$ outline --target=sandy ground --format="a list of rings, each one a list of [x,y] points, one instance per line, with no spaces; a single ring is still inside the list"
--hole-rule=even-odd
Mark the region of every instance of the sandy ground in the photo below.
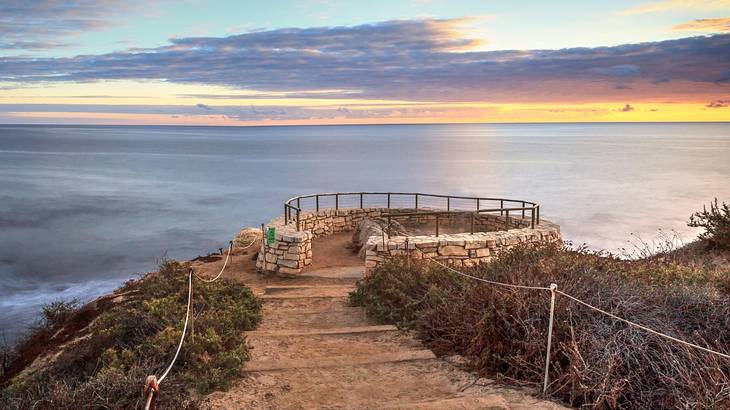
[[[394,327],[375,323],[360,308],[350,306],[347,297],[364,271],[362,262],[348,246],[350,234],[341,234],[313,241],[313,264],[299,277],[266,276],[256,273],[252,252],[234,252],[232,262],[223,275],[246,283],[264,299],[263,318],[258,329],[247,334],[247,341],[252,349],[252,357],[245,374],[228,391],[214,393],[206,398],[213,409],[380,409],[557,409],[561,406],[531,396],[527,391],[504,387],[462,370],[456,360],[438,359],[410,334],[399,331]],[[195,271],[205,275],[217,275],[224,258],[212,256],[194,263]]]

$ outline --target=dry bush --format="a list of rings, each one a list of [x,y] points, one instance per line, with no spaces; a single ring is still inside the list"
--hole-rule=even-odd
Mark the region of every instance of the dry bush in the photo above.
[[[688,225],[691,227],[701,227],[706,230],[699,235],[700,239],[705,240],[711,248],[716,248],[724,250],[730,250],[730,206],[724,202],[721,205],[716,198],[710,205],[710,210],[705,206],[702,211],[695,212],[690,218]]]
[[[468,357],[474,369],[486,375],[499,375],[505,380],[541,385],[545,358],[550,292],[499,287],[459,276],[428,262],[396,260],[381,266],[370,276],[360,282],[351,299],[379,319],[416,329],[426,344],[439,354],[460,354]],[[730,361],[680,345],[630,326],[558,296],[556,305],[549,395],[575,407],[620,408],[730,408]],[[726,353],[730,337],[730,299],[716,288],[713,273],[655,260],[626,261],[607,255],[553,244],[536,247],[520,247],[504,254],[494,262],[465,270],[475,276],[506,283],[546,286],[557,282],[559,289],[584,301],[663,332]]]

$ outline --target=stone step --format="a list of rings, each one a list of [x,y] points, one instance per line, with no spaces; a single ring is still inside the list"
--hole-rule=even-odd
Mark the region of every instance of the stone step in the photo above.
[[[353,334],[370,333],[397,332],[398,330],[395,326],[389,325],[376,325],[374,326],[366,326],[350,327],[323,329],[293,329],[271,330],[257,330],[246,332],[247,337],[283,337],[296,336],[319,335],[336,335]]]
[[[330,310],[319,310],[307,311],[284,309],[280,310],[272,309],[265,309],[262,322],[258,326],[258,330],[289,329],[319,329],[366,326],[372,323],[362,309],[354,307],[341,307],[341,308]]]
[[[332,298],[346,298],[349,296],[345,295],[334,296],[330,295],[268,295],[264,294],[258,297],[265,301],[276,300],[286,300],[299,299]]]
[[[342,285],[322,285],[318,286],[302,285],[285,285],[283,286],[267,286],[263,297],[266,301],[268,299],[302,297],[346,297],[354,290],[354,286]]]
[[[272,306],[269,304],[264,304],[262,308],[262,313],[264,316],[269,315],[275,316],[280,315],[312,315],[322,313],[357,313],[362,311],[361,307],[349,306],[344,304],[340,305],[324,305],[325,307],[319,304],[303,304],[297,307],[279,306]]]
[[[511,409],[504,397],[498,394],[489,394],[487,395],[472,397],[471,396],[450,398],[400,404],[384,405],[381,409],[388,410],[440,410],[444,409],[455,410],[462,410],[483,409],[498,410],[502,409],[507,410]]]
[[[212,409],[312,409],[316,408],[329,409],[380,409],[385,405],[419,402],[457,397],[463,395],[459,390],[460,386],[469,383],[470,379],[463,379],[441,360],[417,360],[413,361],[378,363],[360,366],[322,367],[254,372],[248,372],[246,377],[242,378],[227,392],[215,393],[210,396]]]
[[[346,288],[350,291],[355,288],[352,286],[339,284],[331,285],[315,285],[293,284],[289,284],[285,285],[269,285],[264,288],[265,294],[276,294],[289,291],[304,291],[313,289],[332,290],[336,290]]]
[[[436,358],[434,354],[429,350],[408,350],[370,355],[346,356],[334,356],[313,358],[251,361],[246,363],[244,371],[249,372],[255,372],[298,369],[340,367],[347,367],[362,366],[374,364],[392,363],[425,360],[432,360]]]
[[[293,312],[298,310],[305,311],[332,311],[349,307],[349,298],[345,296],[339,297],[317,297],[311,298],[305,297],[283,298],[277,298],[270,294],[263,305],[263,309],[267,312],[284,311],[289,311]]]
[[[354,266],[334,267],[318,269],[305,272],[298,277],[335,278],[345,278],[358,279],[364,277],[364,261],[362,266]]]
[[[416,350],[423,349],[421,342],[409,335],[398,332],[372,332],[368,333],[287,336],[277,337],[248,337],[247,342],[251,348],[252,360],[274,360],[327,357],[345,355],[372,355],[405,350]]]

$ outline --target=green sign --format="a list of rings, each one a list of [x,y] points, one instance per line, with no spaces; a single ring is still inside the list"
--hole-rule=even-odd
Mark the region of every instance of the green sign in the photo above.
[[[274,243],[275,239],[275,228],[273,227],[269,227],[267,231],[267,243],[268,245],[272,245]]]

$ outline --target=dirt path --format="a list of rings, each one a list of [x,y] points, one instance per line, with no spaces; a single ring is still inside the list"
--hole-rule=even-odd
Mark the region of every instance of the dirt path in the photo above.
[[[362,262],[343,246],[350,239],[345,235],[339,235],[312,244],[322,259],[301,276],[294,278],[264,277],[256,274],[251,255],[235,255],[230,269],[223,275],[245,281],[265,300],[262,322],[257,330],[248,333],[247,338],[252,348],[252,359],[246,366],[246,374],[228,391],[211,394],[208,399],[212,407],[219,409],[534,409],[559,409],[559,405],[537,399],[523,391],[499,386],[487,379],[477,377],[460,369],[456,362],[437,358],[416,339],[392,326],[378,325],[369,320],[362,309],[348,305],[347,296],[363,273]],[[196,262],[196,270],[214,275],[222,264],[219,257],[214,261]]]

